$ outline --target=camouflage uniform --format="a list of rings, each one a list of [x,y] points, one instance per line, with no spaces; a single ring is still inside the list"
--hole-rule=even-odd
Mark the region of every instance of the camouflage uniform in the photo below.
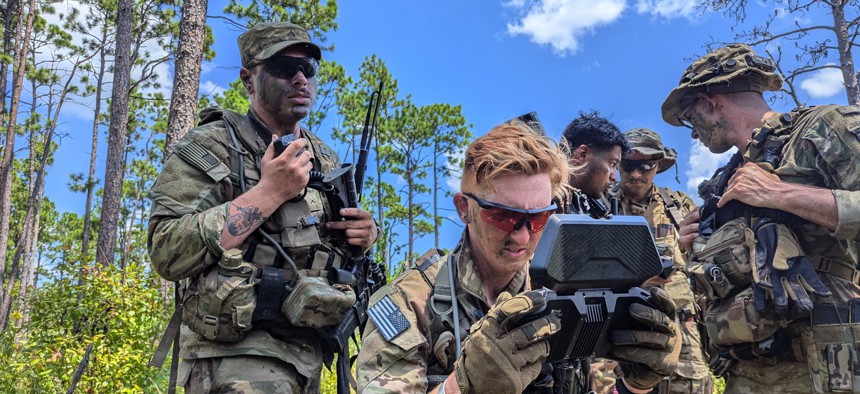
[[[358,392],[380,392],[423,393],[432,388],[428,383],[428,375],[446,375],[453,372],[453,364],[456,359],[453,337],[432,332],[431,325],[436,315],[431,304],[435,283],[443,265],[456,263],[456,292],[461,315],[467,324],[461,323],[461,331],[478,321],[489,309],[483,289],[482,282],[472,260],[468,237],[464,235],[458,246],[448,255],[440,259],[430,258],[433,254],[422,257],[417,266],[405,272],[372,296],[371,307],[385,297],[391,300],[396,308],[404,314],[410,326],[388,342],[372,320],[368,321],[362,340],[362,345],[356,364]],[[517,273],[504,291],[515,294],[528,290],[529,286],[527,267]]]
[[[683,345],[680,357],[681,362],[675,374],[669,378],[670,384],[668,393],[709,393],[713,390],[699,327],[701,317],[685,269],[685,258],[678,244],[678,232],[667,212],[666,204],[678,209],[681,218],[696,207],[692,200],[684,193],[663,189],[670,198],[670,202],[665,200],[664,194],[660,192],[656,186],[652,186],[651,200],[648,205],[636,204],[625,197],[622,189],[620,196],[620,214],[627,215],[644,216],[652,229],[658,248],[664,256],[671,256],[676,270],[664,287],[671,296],[678,309],[683,333]]]
[[[712,357],[712,367],[725,369],[727,393],[795,393],[860,391],[856,378],[860,373],[856,366],[856,333],[860,326],[852,311],[860,298],[857,267],[860,236],[860,108],[834,105],[795,110],[787,114],[770,112],[763,122],[763,127],[753,131],[751,142],[731,162],[751,161],[770,168],[784,182],[821,187],[822,193],[831,192],[835,198],[838,220],[835,231],[804,220],[795,220],[788,224],[821,280],[833,293],[831,297],[810,296],[813,302],[812,320],[803,314],[778,318],[764,311],[757,321],[752,321],[749,312],[756,310],[742,306],[735,314],[730,313],[708,328],[710,341],[721,357]],[[663,104],[663,117],[669,124],[680,125],[683,102],[692,92],[727,93],[742,91],[760,92],[779,89],[781,82],[771,61],[758,56],[746,45],[731,45],[719,49],[693,63],[685,72],[679,86],[675,88]],[[757,347],[768,341],[721,346],[715,343],[715,335],[727,338],[751,327],[755,330],[772,330],[775,343],[765,348]],[[751,305],[753,297],[740,298],[743,292],[725,300]],[[715,306],[721,305],[719,300],[709,300],[706,323]],[[750,208],[742,217],[756,217],[763,208]],[[756,349],[767,350],[766,356],[757,356]],[[716,212],[728,212],[727,206]],[[710,190],[719,195],[723,190]]]
[[[663,382],[658,388],[658,392],[679,393],[712,393],[712,383],[700,331],[701,314],[685,270],[686,264],[684,255],[679,246],[678,224],[685,215],[696,208],[695,204],[684,192],[676,192],[666,188],[659,188],[652,183],[650,195],[650,199],[647,204],[639,204],[629,199],[622,188],[609,194],[620,200],[618,215],[644,216],[650,226],[660,253],[674,262],[676,270],[664,286],[676,304],[683,334],[682,348],[680,356],[681,361],[675,374],[669,378],[668,388]],[[624,133],[632,150],[659,160],[657,173],[661,173],[674,166],[677,155],[673,149],[664,147],[659,135],[654,131],[642,128],[635,128]],[[614,370],[618,363],[611,360],[601,360],[592,364],[593,388],[597,393],[611,393],[617,377]]]
[[[190,131],[174,148],[149,196],[153,202],[149,228],[150,257],[155,269],[168,280],[192,279],[185,294],[193,294],[198,287],[197,278],[212,269],[217,269],[217,263],[224,251],[219,242],[231,200],[240,194],[231,169],[230,138],[222,117],[236,120],[234,127],[243,149],[249,154],[242,155],[249,189],[260,179],[260,163],[269,141],[264,141],[245,116],[233,113],[207,110],[201,113],[201,125]],[[318,334],[307,329],[285,328],[251,329],[240,341],[227,343],[211,341],[182,324],[179,383],[191,388],[232,389],[249,389],[253,392],[294,392],[279,387],[286,385],[307,392],[319,392],[319,378],[324,354]],[[327,204],[324,195],[310,188],[304,200],[296,203],[286,203],[260,228],[280,239],[298,265],[309,260],[312,251],[331,241],[329,237],[313,228],[294,228],[299,218],[288,216],[304,210],[310,215],[322,219]],[[301,134],[309,140],[315,169],[324,173],[338,166],[338,159],[321,140],[305,129]],[[245,253],[252,246],[255,250],[252,262],[259,267],[273,266],[276,260],[274,249],[251,236],[240,248]],[[242,366],[239,371],[229,371],[228,365]]]

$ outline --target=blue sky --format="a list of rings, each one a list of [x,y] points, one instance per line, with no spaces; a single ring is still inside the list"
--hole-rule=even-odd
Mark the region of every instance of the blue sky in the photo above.
[[[734,21],[720,14],[696,11],[693,0],[514,0],[507,2],[438,0],[432,1],[365,0],[339,2],[338,30],[327,36],[335,51],[323,53],[325,59],[337,61],[354,77],[364,58],[374,53],[383,60],[398,81],[401,94],[410,94],[418,106],[441,102],[462,106],[466,120],[474,125],[473,133],[480,136],[501,121],[526,112],[537,111],[550,136],[557,138],[566,124],[582,111],[595,109],[625,130],[635,127],[648,127],[660,133],[665,143],[678,151],[680,184],[676,182],[674,169],[657,176],[656,183],[695,195],[695,185],[728,157],[714,156],[691,140],[688,130],[667,125],[660,116],[660,105],[694,56],[706,53],[702,46],[711,38],[730,42]],[[57,203],[58,209],[82,212],[84,195],[67,192],[68,173],[86,171],[89,143],[86,108],[78,108],[65,117],[71,135],[64,140],[49,175],[46,194]],[[215,32],[217,58],[204,64],[200,93],[220,91],[236,78],[240,61],[235,39],[238,34],[219,19],[208,20]],[[846,103],[840,74],[827,70],[811,76],[801,84],[800,98],[809,104]],[[783,16],[776,22],[783,25],[828,23],[829,16],[818,10],[799,19],[760,2],[750,2],[748,20],[758,20],[774,11]],[[444,231],[443,244],[452,246],[460,231],[449,224],[451,231]],[[219,14],[227,2],[223,0],[209,1],[210,14]],[[172,75],[166,65],[161,77],[168,92]],[[103,178],[105,141],[101,142],[99,178]],[[782,101],[773,108],[786,111],[794,105]],[[428,239],[418,251],[431,247],[432,239]]]

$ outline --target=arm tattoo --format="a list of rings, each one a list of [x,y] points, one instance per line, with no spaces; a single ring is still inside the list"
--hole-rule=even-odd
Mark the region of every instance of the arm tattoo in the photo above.
[[[257,207],[240,207],[234,203],[230,204],[238,210],[238,213],[231,215],[227,218],[226,225],[229,233],[233,236],[237,237],[243,235],[259,226],[263,222],[268,218],[262,215]]]

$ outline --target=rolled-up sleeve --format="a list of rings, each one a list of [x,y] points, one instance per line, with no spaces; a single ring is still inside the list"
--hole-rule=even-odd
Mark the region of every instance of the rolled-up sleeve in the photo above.
[[[836,203],[838,219],[836,228],[832,234],[836,239],[847,239],[860,240],[860,191],[832,190]]]

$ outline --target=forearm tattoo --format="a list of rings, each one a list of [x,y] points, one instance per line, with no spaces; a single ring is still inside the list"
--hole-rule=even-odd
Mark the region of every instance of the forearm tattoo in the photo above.
[[[227,219],[226,224],[228,232],[233,236],[241,236],[254,229],[267,219],[267,217],[263,216],[257,207],[242,207],[232,203],[232,205],[238,212],[229,216]]]

